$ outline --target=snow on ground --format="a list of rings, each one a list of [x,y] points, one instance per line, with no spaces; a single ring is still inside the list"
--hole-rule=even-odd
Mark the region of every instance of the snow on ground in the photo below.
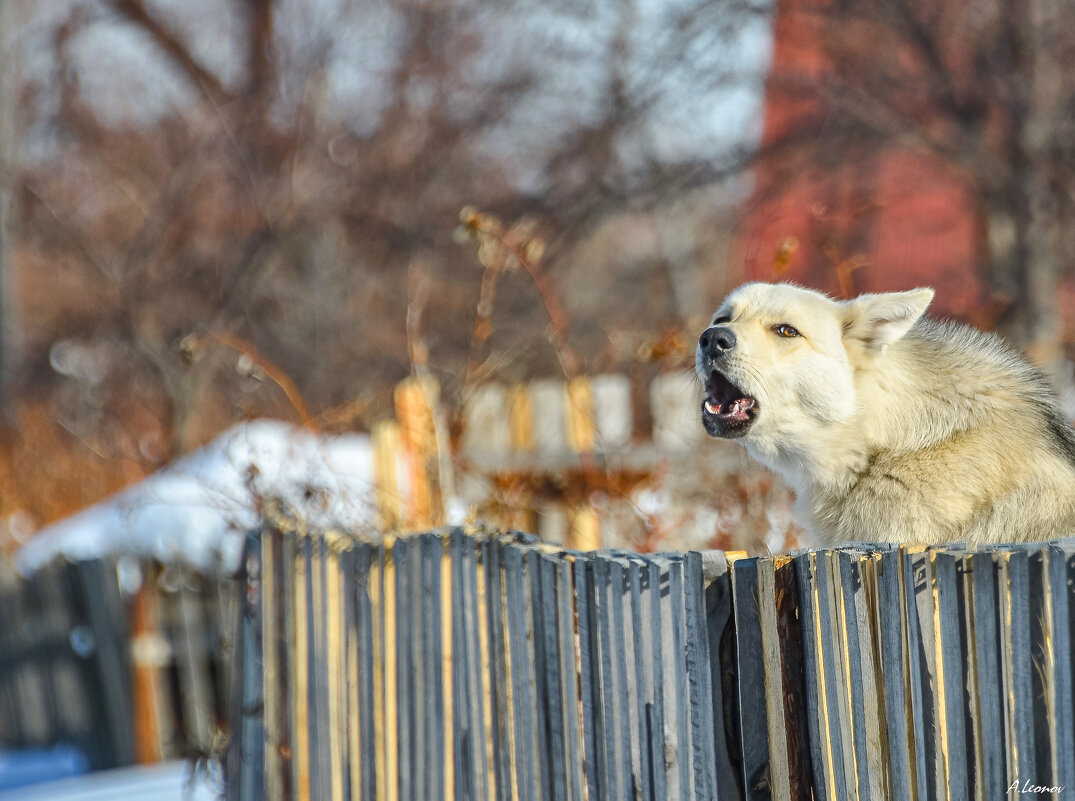
[[[207,571],[219,561],[226,569],[237,567],[244,535],[257,525],[256,500],[260,497],[278,497],[295,507],[311,524],[359,529],[372,525],[377,519],[373,493],[374,457],[369,437],[353,434],[326,437],[278,420],[257,420],[235,426],[204,447],[190,453],[159,472],[97,504],[41,530],[15,557],[18,568],[28,574],[61,554],[72,560],[90,559],[111,553],[139,554],[167,561],[181,561]]]

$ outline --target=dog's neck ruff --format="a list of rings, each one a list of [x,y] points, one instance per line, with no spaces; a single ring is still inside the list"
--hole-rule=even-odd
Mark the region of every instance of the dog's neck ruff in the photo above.
[[[800,496],[810,494],[844,494],[852,488],[869,463],[869,454],[864,450],[846,448],[849,435],[846,431],[842,434],[830,433],[833,438],[843,443],[838,447],[817,448],[810,451],[764,444],[748,437],[744,444],[752,457],[782,477]]]

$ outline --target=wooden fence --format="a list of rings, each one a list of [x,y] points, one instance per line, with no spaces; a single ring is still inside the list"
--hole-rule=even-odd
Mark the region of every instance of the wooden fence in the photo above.
[[[10,572],[8,564],[0,580],[0,740],[0,747],[13,749],[67,743],[83,752],[94,770],[185,756],[198,757],[220,749],[231,695],[231,643],[237,622],[237,582],[226,578],[210,578],[178,566],[165,567],[147,560],[113,557],[72,563],[60,559],[24,579]]]
[[[548,547],[525,535],[448,531],[396,539],[304,532],[300,522],[282,520],[249,541],[239,661],[241,695],[228,760],[230,798],[280,800],[575,799],[986,799],[1008,797],[1012,786],[1050,788],[1033,797],[1066,798],[1075,788],[1072,634],[1075,627],[1075,541],[991,551],[916,547],[839,549],[768,558],[729,558],[718,552],[677,554],[583,553]]]

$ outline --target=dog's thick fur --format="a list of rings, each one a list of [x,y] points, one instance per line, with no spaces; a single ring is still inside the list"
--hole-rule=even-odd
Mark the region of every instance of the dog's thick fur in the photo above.
[[[935,294],[929,289],[868,295],[844,302],[789,284],[755,284],[742,285],[727,298],[699,342],[695,367],[705,388],[702,423],[711,436],[738,438],[753,457],[783,477],[796,491],[802,521],[825,545],[853,541],[936,543],[1041,541],[1075,533],[1075,433],[1062,416],[1045,377],[998,337],[962,325],[936,322],[921,317]]]

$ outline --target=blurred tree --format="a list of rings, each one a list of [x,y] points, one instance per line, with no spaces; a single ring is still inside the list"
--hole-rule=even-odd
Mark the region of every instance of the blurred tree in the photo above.
[[[388,410],[391,385],[410,372],[417,351],[454,394],[467,356],[482,274],[472,252],[451,240],[461,207],[472,203],[512,222],[528,214],[548,245],[542,263],[573,317],[570,334],[587,370],[622,364],[637,352],[616,339],[624,332],[676,330],[726,287],[722,272],[698,286],[685,278],[721,260],[736,168],[750,142],[767,36],[766,9],[713,0],[682,0],[657,7],[621,0],[579,6],[559,3],[396,0],[353,4],[337,0],[84,0],[44,0],[28,8],[19,38],[28,68],[19,88],[18,240],[14,252],[25,341],[17,386],[22,406],[7,506],[27,503],[41,519],[68,511],[212,436],[237,415],[272,414],[361,429]],[[514,378],[558,371],[539,294],[524,275],[504,277],[491,315],[496,337],[475,375]],[[35,453],[66,443],[92,467],[92,481],[33,467]]]

